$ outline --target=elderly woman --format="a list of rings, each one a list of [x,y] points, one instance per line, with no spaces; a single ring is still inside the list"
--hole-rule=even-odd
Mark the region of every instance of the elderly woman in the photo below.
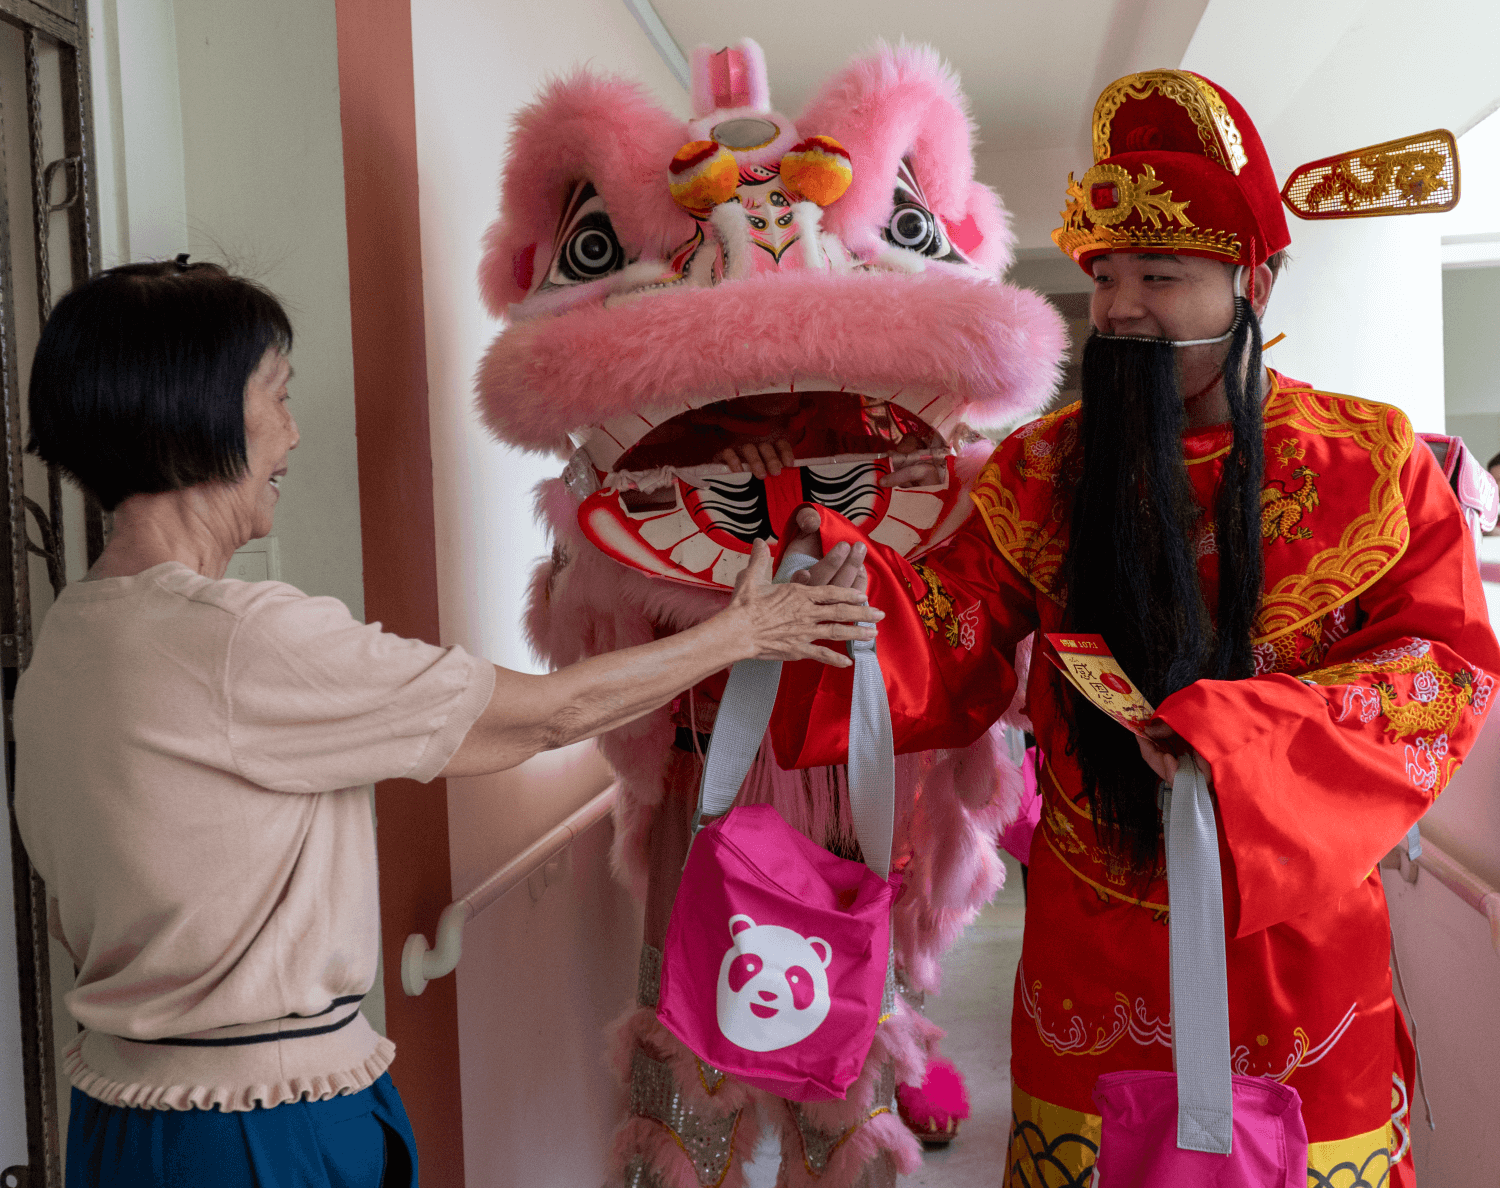
[[[540,677],[504,670],[465,652],[398,637],[355,620],[338,600],[308,596],[283,583],[224,580],[232,552],[269,531],[298,430],[288,407],[292,329],[276,298],[250,282],[186,260],[113,268],[62,299],[43,331],[30,379],[30,449],[68,473],[115,515],[112,537],[86,579],[68,586],[48,612],[16,696],[17,818],[28,853],[49,887],[52,928],[79,968],[66,1005],[84,1029],[64,1057],[74,1089],[67,1152],[67,1185],[366,1186],[415,1184],[416,1155],[410,1127],[387,1071],[395,1052],[358,1011],[376,971],[378,926],[374,837],[365,784],[397,776],[419,780],[493,772],[625,723],[743,657],[850,662],[814,641],[871,638],[879,616],[854,589],[860,557],[833,551],[812,574],[822,584],[772,585],[763,544],[724,611],[696,628]]]

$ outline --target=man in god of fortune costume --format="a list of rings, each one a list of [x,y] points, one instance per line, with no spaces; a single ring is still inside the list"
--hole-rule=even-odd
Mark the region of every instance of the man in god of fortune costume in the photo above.
[[[1289,238],[1270,164],[1254,126],[1231,95],[1189,72],[1161,71],[1128,76],[1105,89],[1094,111],[1094,167],[1070,187],[1058,245],[1096,278],[1080,403],[1021,428],[996,451],[972,493],[979,512],[945,545],[913,563],[872,542],[867,569],[871,601],[887,612],[878,640],[899,750],[960,746],[984,731],[1013,698],[1013,650],[1033,630],[1098,632],[1155,705],[1163,744],[1184,740],[1210,766],[1222,841],[1233,1071],[1275,1078],[1299,1090],[1310,1146],[1309,1185],[1414,1184],[1406,1124],[1413,1049],[1390,987],[1388,915],[1376,865],[1445,787],[1482,725],[1500,665],[1468,531],[1438,467],[1399,409],[1316,389],[1263,368],[1258,320]],[[1012,1023],[1013,1126],[1006,1185],[1087,1185],[1100,1137],[1092,1091],[1101,1073],[1171,1067],[1166,878],[1156,802],[1166,750],[1142,744],[1035,663],[1029,672],[1028,710],[1047,760]],[[1424,208],[1454,189],[1453,163],[1438,149],[1410,144],[1299,169],[1286,190],[1306,214]],[[849,676],[786,668],[771,731],[779,762],[792,768],[841,759]],[[860,538],[857,530],[822,510],[822,547]],[[942,606],[974,628],[960,641],[931,607]]]

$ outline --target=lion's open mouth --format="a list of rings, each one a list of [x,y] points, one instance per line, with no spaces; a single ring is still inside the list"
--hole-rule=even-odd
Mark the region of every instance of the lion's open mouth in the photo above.
[[[697,401],[668,416],[639,413],[594,428],[570,471],[570,484],[581,499],[580,524],[595,544],[631,567],[692,584],[727,588],[747,562],[751,541],[776,538],[797,504],[812,502],[837,512],[876,539],[908,555],[920,550],[947,523],[960,495],[953,467],[955,453],[976,436],[960,423],[961,403],[949,394],[908,391],[874,395],[819,388],[801,390],[789,386],[716,401]],[[795,463],[763,478],[725,463],[725,452],[765,442],[790,451]],[[893,486],[881,482],[894,471],[925,462],[925,469]]]
[[[615,470],[645,470],[667,465],[679,468],[703,465],[716,461],[725,450],[756,443],[785,442],[798,460],[839,456],[872,456],[888,453],[906,443],[941,449],[944,440],[924,420],[897,404],[852,393],[825,391],[766,393],[716,402],[681,413],[647,431],[616,463]]]
[[[640,411],[611,419],[589,431],[583,443],[594,466],[605,473],[651,470],[667,465],[678,469],[711,464],[722,450],[750,442],[788,440],[799,463],[806,460],[838,457],[845,460],[886,454],[915,439],[932,448],[961,444],[950,440],[961,418],[962,404],[950,391],[908,389],[887,393],[856,393],[838,389],[784,386],[717,400],[691,400],[673,409]]]

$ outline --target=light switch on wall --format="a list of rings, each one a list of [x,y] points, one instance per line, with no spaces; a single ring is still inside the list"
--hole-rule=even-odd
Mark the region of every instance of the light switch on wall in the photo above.
[[[279,554],[276,536],[269,536],[248,542],[233,554],[225,574],[225,578],[249,582],[272,580],[280,581]]]

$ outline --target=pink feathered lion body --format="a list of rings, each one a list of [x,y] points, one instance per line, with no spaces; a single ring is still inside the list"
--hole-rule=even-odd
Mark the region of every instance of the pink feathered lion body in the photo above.
[[[836,74],[795,121],[771,108],[761,50],[747,41],[728,50],[694,54],[693,119],[669,115],[632,82],[581,71],[552,85],[517,117],[504,172],[500,217],[487,235],[480,284],[490,311],[507,319],[478,371],[483,419],[501,440],[570,459],[562,477],[541,485],[536,506],[555,543],[534,574],[527,623],[535,649],[555,666],[685,629],[721,609],[756,537],[773,537],[804,499],[834,507],[876,538],[915,558],[953,533],[970,511],[967,490],[991,448],[974,428],[1019,422],[1053,392],[1065,338],[1060,318],[1039,296],[1001,284],[1013,242],[999,198],[973,178],[973,129],[955,75],[926,47],[882,47]],[[617,1138],[617,1180],[631,1186],[740,1185],[754,1139],[770,1123],[781,1131],[783,1184],[877,1185],[916,1165],[920,1148],[889,1109],[894,1076],[919,1084],[937,1031],[905,1005],[882,1025],[865,1074],[842,1102],[781,1103],[700,1064],[654,1021],[651,980],[685,847],[704,747],[722,678],[601,740],[623,786],[617,810],[616,867],[648,905],[640,1003],[619,1025],[615,1061],[631,1087],[631,1116]],[[993,838],[1015,812],[1020,780],[988,735],[965,751],[899,757],[896,853],[906,879],[895,922],[898,964],[913,996],[938,987],[938,957],[1003,881]],[[740,802],[772,802],[795,827],[838,852],[856,854],[842,769],[782,771],[763,747]],[[762,479],[717,461],[722,451],[772,439],[787,443],[797,463]],[[878,483],[915,456],[929,467],[920,482]]]

